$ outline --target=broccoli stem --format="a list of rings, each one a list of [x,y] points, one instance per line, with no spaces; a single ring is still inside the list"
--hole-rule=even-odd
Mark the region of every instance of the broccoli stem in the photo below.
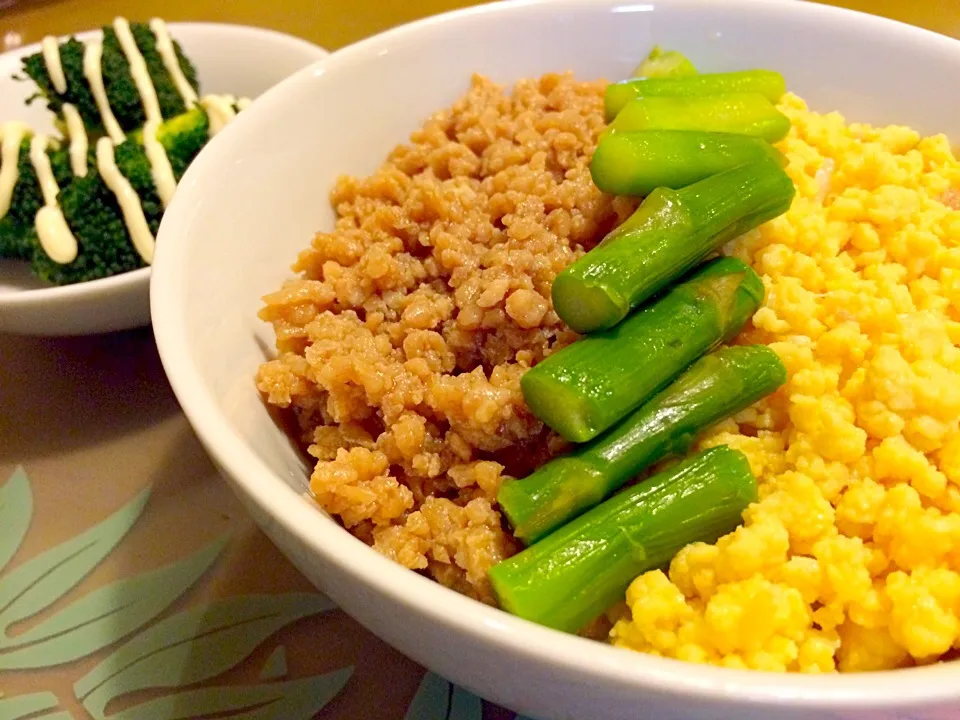
[[[783,213],[789,208],[795,193],[793,184],[776,159],[767,157],[759,161],[735,167],[678,190],[659,188],[649,195],[630,218],[604,238],[599,245],[561,272],[553,282],[552,295],[555,311],[565,323],[577,332],[584,333],[611,328],[623,319],[629,312],[729,240]]]
[[[167,154],[176,178],[179,181],[189,164],[208,141],[210,124],[208,114],[198,106],[161,124],[156,135]],[[139,129],[128,135],[129,139],[138,144],[143,145],[143,130]]]
[[[697,454],[611,498],[520,553],[491,567],[489,576],[501,607],[518,616],[565,632],[576,632],[621,599],[631,581],[644,572],[666,566],[678,551],[694,541],[711,542],[736,528],[746,507],[757,499],[757,485],[745,455],[722,444]]]
[[[521,380],[521,388],[527,407],[543,422],[570,442],[586,442],[608,429],[668,384],[700,356],[734,337],[763,301],[764,289],[761,279],[748,265],[734,258],[718,258],[701,267],[687,279],[610,330],[585,337],[546,358],[525,373]]]
[[[791,126],[790,120],[773,105],[769,100],[759,93],[731,94],[699,96],[644,96],[628,102],[619,112],[604,133],[646,130],[693,130],[734,133],[758,137],[773,143],[786,136]]]
[[[678,189],[740,165],[772,157],[785,166],[785,157],[774,147],[761,139],[736,134],[675,130],[647,130],[608,134],[600,141],[591,161],[591,172],[594,183],[603,192],[619,195],[644,197],[659,187]]]
[[[526,544],[531,544],[614,493],[630,479],[663,459],[679,457],[687,453],[696,435],[705,428],[745,408],[774,391],[786,381],[786,369],[776,353],[762,345],[722,348],[698,360],[675,381],[617,425],[593,441],[547,463],[525,478],[506,482],[499,491],[498,501],[517,537]]]
[[[786,91],[785,80],[780,73],[767,70],[748,70],[734,72],[701,74],[691,73],[641,77],[610,84],[605,91],[605,112],[608,123],[631,101],[641,97],[662,96],[696,96],[759,93],[772,103],[778,102]]]
[[[664,77],[684,77],[696,75],[698,71],[690,60],[678,51],[666,51],[656,45],[647,57],[634,70],[631,76],[639,78]]]

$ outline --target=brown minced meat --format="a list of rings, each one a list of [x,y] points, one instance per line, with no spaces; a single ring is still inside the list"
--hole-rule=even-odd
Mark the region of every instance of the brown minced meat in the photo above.
[[[570,74],[551,74],[519,82],[510,92],[482,77],[474,77],[469,92],[449,109],[433,116],[369,178],[341,177],[331,195],[338,219],[334,231],[318,233],[292,266],[298,276],[267,297],[259,316],[274,325],[279,357],[260,366],[256,383],[270,405],[291,411],[305,447],[317,461],[309,484],[316,501],[354,533],[386,556],[475,598],[494,603],[486,571],[519,547],[502,523],[495,496],[504,478],[522,476],[563,449],[563,443],[528,411],[518,385],[525,370],[576,338],[552,310],[552,279],[634,209],[635,203],[601,194],[590,179],[589,162],[603,125],[603,81],[579,83]]]

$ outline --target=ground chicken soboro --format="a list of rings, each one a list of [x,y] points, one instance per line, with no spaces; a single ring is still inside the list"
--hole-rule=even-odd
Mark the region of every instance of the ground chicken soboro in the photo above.
[[[318,502],[353,532],[405,566],[425,570],[443,584],[492,603],[486,572],[491,565],[518,549],[502,528],[494,497],[505,474],[522,475],[561,449],[559,442],[525,407],[518,383],[525,369],[575,338],[551,309],[550,288],[554,277],[633,210],[635,203],[602,195],[592,184],[588,164],[603,122],[603,82],[578,83],[570,75],[551,75],[521,82],[510,92],[478,76],[467,94],[449,110],[435,115],[369,179],[341,178],[332,196],[338,218],[334,232],[318,234],[293,267],[301,276],[266,298],[260,317],[274,324],[280,356],[259,368],[258,386],[272,405],[293,410],[310,453],[318,459],[310,487]]]
[[[678,553],[667,574],[657,571],[639,577],[626,597],[632,611],[613,628],[614,644],[667,656],[734,667],[814,672],[879,670],[936,661],[960,646],[960,271],[960,212],[956,211],[960,169],[944,136],[922,139],[909,128],[847,125],[838,114],[817,115],[788,95],[782,106],[795,125],[783,145],[798,193],[790,212],[731,244],[727,251],[750,263],[764,278],[768,296],[740,341],[770,343],[789,369],[788,383],[774,395],[710,432],[701,446],[725,443],[745,452],[760,482],[760,502],[747,509],[744,526],[713,545],[695,544]]]

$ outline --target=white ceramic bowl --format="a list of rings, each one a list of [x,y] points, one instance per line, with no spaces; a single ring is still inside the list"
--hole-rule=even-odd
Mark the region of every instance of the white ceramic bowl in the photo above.
[[[81,335],[120,330],[149,324],[149,285],[151,269],[146,268],[99,280],[63,287],[52,287],[35,279],[24,262],[0,260],[0,332],[42,335]],[[327,55],[326,51],[306,41],[270,30],[226,24],[196,23],[170,23],[170,31],[196,65],[203,93],[226,93],[254,98],[292,73]],[[24,121],[39,132],[53,132],[52,116],[41,101],[27,107],[23,102],[35,90],[32,83],[14,81],[11,76],[20,71],[20,59],[40,50],[36,44],[0,55],[0,122],[16,119]],[[98,37],[100,30],[76,34],[79,39]]]
[[[783,71],[790,87],[818,109],[844,111],[852,120],[907,123],[925,132],[945,131],[960,139],[960,119],[955,98],[942,83],[960,71],[960,42],[896,23],[815,4],[782,0],[657,0],[637,4],[608,0],[556,0],[486,5],[398,28],[340,51],[271,90],[192,166],[160,230],[151,295],[154,329],[165,370],[188,417],[212,457],[264,530],[309,578],[362,623],[409,656],[484,697],[542,719],[621,720],[641,718],[685,720],[835,718],[866,720],[960,718],[960,663],[887,673],[823,677],[769,674],[690,665],[626,651],[548,630],[469,600],[391,562],[355,539],[303,497],[307,470],[262,405],[252,381],[257,367],[273,348],[272,330],[256,318],[261,295],[279,286],[299,250],[334,219],[326,197],[338,173],[368,174],[433,111],[447,106],[466,90],[471,72],[478,71],[504,82],[570,68],[584,78],[625,76],[655,42],[690,53],[697,67],[724,70],[762,66]]]

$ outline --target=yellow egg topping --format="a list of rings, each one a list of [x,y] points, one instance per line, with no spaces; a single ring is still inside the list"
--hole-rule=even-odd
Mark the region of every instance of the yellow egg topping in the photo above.
[[[676,556],[668,571],[640,575],[628,589],[626,609],[611,631],[613,644],[659,655],[738,668],[805,672],[866,671],[926,663],[947,657],[960,646],[960,304],[960,168],[944,135],[922,138],[910,128],[847,124],[839,113],[815,114],[797,96],[787,95],[780,105],[794,125],[782,144],[798,194],[789,212],[730,244],[724,251],[750,263],[765,280],[766,301],[738,342],[770,344],[788,366],[789,380],[777,393],[709,432],[699,447],[726,444],[745,452],[760,483],[760,501],[748,509],[743,526],[714,544],[691,544]]]

